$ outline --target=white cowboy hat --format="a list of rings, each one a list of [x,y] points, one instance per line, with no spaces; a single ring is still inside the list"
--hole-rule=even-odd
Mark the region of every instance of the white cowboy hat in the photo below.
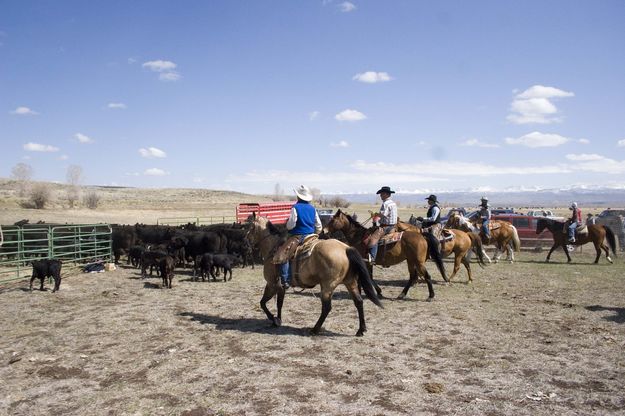
[[[313,197],[311,192],[308,187],[302,185],[299,187],[294,189],[294,191],[298,198],[304,201],[308,202],[312,201]]]

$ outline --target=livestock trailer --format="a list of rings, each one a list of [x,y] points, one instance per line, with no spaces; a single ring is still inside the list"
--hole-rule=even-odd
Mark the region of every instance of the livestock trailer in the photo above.
[[[296,201],[289,201],[285,202],[255,203],[242,203],[237,206],[236,211],[236,222],[241,223],[247,221],[248,217],[254,213],[258,216],[267,217],[273,224],[285,224],[290,216],[290,211],[295,202]]]

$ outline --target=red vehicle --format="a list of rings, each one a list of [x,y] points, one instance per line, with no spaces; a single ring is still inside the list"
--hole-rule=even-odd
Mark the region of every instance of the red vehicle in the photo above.
[[[286,202],[256,203],[242,203],[237,206],[236,211],[236,222],[241,223],[245,222],[248,218],[248,217],[254,213],[258,216],[266,217],[274,224],[285,224],[289,217],[291,208],[295,203],[295,201],[288,201]]]
[[[536,234],[537,220],[543,217],[540,217],[516,214],[500,214],[498,215],[493,215],[490,219],[497,220],[502,220],[510,222],[512,225],[516,227],[521,243],[521,247],[541,247],[548,248],[553,245],[553,238],[551,232],[547,229],[540,234]]]

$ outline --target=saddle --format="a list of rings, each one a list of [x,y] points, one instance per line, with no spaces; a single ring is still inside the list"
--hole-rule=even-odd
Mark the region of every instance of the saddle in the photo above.
[[[304,259],[310,256],[314,247],[319,241],[318,234],[312,234],[304,237],[304,238],[300,245],[301,236],[292,236],[288,238],[286,242],[279,247],[273,257],[272,262],[274,264],[282,264],[295,258],[298,260]]]
[[[441,224],[435,224],[429,227],[422,228],[422,232],[428,232],[432,233],[437,240],[441,243],[452,241],[456,237],[452,230],[443,228]]]
[[[587,224],[583,224],[585,225],[579,226],[577,227],[575,231],[575,235],[582,236],[584,236],[588,234],[588,229]],[[571,224],[568,221],[563,224],[562,233],[567,234],[568,232],[568,226]]]
[[[502,227],[502,224],[497,222],[490,221],[489,224],[489,230],[492,231],[498,229]]]

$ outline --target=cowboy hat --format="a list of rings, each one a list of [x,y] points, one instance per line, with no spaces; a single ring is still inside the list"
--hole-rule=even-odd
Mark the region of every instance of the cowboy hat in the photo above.
[[[377,191],[376,194],[386,193],[391,194],[396,192],[394,190],[393,192],[389,186],[388,186],[382,186],[382,188]]]
[[[426,198],[424,199],[429,200],[436,202],[438,202],[437,200],[437,196],[432,194],[433,195],[430,195]]]
[[[294,191],[298,198],[304,201],[308,202],[312,201],[313,197],[313,196],[309,188],[303,185],[300,185],[300,187],[294,189]]]

